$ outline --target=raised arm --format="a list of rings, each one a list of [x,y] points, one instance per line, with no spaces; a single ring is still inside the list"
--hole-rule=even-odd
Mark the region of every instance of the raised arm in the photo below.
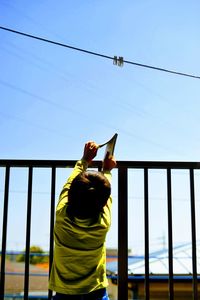
[[[97,153],[98,148],[98,144],[94,143],[96,142],[90,141],[86,143],[84,149],[82,160],[86,161],[88,164],[93,160]]]
[[[109,155],[109,153],[108,153],[103,161],[102,166],[102,173],[106,176],[109,181],[110,183],[111,181],[111,170],[116,167],[117,164],[114,156]]]
[[[72,182],[77,175],[86,170],[88,166],[96,155],[97,154],[98,146],[95,142],[91,141],[90,141],[86,143],[84,147],[82,159],[78,161],[77,162],[73,170],[63,187],[62,191],[61,191],[57,207],[57,210],[62,209],[68,200],[68,192],[70,188]]]
[[[102,167],[103,172],[109,172],[114,168],[115,168],[117,164],[114,156],[110,155],[109,154],[108,152],[103,162]]]

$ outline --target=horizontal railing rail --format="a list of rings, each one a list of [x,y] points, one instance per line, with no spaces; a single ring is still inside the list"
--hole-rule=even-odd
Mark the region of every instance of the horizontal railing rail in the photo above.
[[[173,245],[172,198],[172,170],[188,170],[189,174],[190,190],[190,205],[191,209],[190,214],[191,221],[192,253],[192,273],[190,277],[193,284],[193,300],[198,300],[198,285],[199,277],[197,273],[196,227],[195,193],[194,170],[200,168],[200,162],[179,162],[157,161],[118,161],[117,165],[118,177],[118,273],[116,278],[118,286],[118,299],[128,300],[128,207],[128,180],[129,176],[128,171],[131,169],[142,169],[144,174],[144,251],[145,269],[144,276],[139,280],[144,280],[145,285],[145,300],[150,299],[150,282],[153,280],[149,270],[149,176],[149,169],[159,169],[166,170],[167,194],[167,210],[168,232],[168,249],[169,273],[164,279],[168,281],[169,287],[169,299],[174,300],[174,283],[177,279],[174,273],[173,266]],[[53,234],[55,207],[56,171],[59,168],[73,168],[76,162],[75,160],[20,160],[2,159],[0,162],[0,167],[5,169],[4,197],[3,214],[1,262],[0,300],[3,300],[5,295],[5,270],[6,252],[9,194],[10,174],[11,168],[19,168],[23,167],[28,169],[27,204],[26,227],[25,267],[24,278],[24,299],[27,300],[29,297],[29,280],[30,270],[29,266],[30,250],[31,218],[32,214],[33,172],[34,168],[51,168],[51,174],[50,221],[50,243],[49,241],[50,267],[53,259]],[[91,167],[101,169],[102,161],[94,161]],[[50,291],[47,298],[50,299],[52,295]]]
[[[156,169],[169,169],[167,168],[174,169],[200,169],[200,162],[193,162],[171,161],[117,161],[117,168],[119,168],[124,167],[128,169],[137,168],[135,169],[140,168],[145,169],[143,168]],[[5,166],[12,167],[33,167],[50,168],[54,167],[59,168],[64,167],[68,167],[70,168],[74,166],[76,162],[76,160],[33,160],[29,159],[25,160],[19,159],[1,159],[0,162],[0,167],[7,167]],[[102,162],[103,161],[95,160],[97,161],[93,161],[91,167],[95,167],[97,168],[101,166]]]

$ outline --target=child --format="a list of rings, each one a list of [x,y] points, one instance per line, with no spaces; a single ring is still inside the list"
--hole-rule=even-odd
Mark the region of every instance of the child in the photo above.
[[[90,171],[86,171],[89,164],[96,155],[99,146],[93,142],[86,142],[82,159],[77,162],[74,169],[62,190],[60,196],[56,211],[56,220],[54,230],[55,247],[54,252],[54,257],[49,284],[49,289],[56,291],[55,300],[109,300],[106,290],[108,284],[106,274],[106,258],[105,239],[111,223],[111,208],[112,200],[110,195],[111,191],[111,175],[110,171],[117,165],[114,157],[107,156],[103,162],[103,168],[102,172]]]

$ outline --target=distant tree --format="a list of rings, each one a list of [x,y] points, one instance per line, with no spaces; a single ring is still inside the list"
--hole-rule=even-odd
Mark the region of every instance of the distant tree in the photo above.
[[[44,254],[44,252],[42,248],[38,246],[31,246],[30,249],[30,264],[36,264],[46,262],[48,262],[48,257],[41,254]],[[24,262],[25,260],[25,254],[23,253],[18,255],[17,254],[16,261],[19,262]],[[35,252],[35,256],[34,254]]]

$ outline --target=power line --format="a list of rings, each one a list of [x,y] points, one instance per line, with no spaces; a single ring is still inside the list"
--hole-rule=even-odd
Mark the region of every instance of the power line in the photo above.
[[[74,50],[82,52],[93,55],[99,56],[104,58],[113,60],[113,57],[109,56],[94,52],[79,48],[75,47],[69,45],[54,41],[44,38],[36,36],[22,32],[7,28],[3,27],[0,26],[0,29],[8,31],[14,33],[31,38],[45,42],[60,46]]]
[[[200,79],[200,76],[195,75],[176,71],[171,70],[163,68],[153,66],[135,62],[127,60],[125,60],[121,57],[117,58],[115,55],[114,57],[107,55],[95,52],[80,48],[69,45],[51,40],[37,36],[18,31],[8,28],[0,26],[0,29],[11,32],[17,34],[44,42],[67,48],[77,51],[96,56],[112,60],[116,65],[116,62],[118,62],[120,66],[124,63],[130,64],[133,65],[140,67],[147,68],[159,71],[170,73],[176,75],[177,75],[198,79]]]

